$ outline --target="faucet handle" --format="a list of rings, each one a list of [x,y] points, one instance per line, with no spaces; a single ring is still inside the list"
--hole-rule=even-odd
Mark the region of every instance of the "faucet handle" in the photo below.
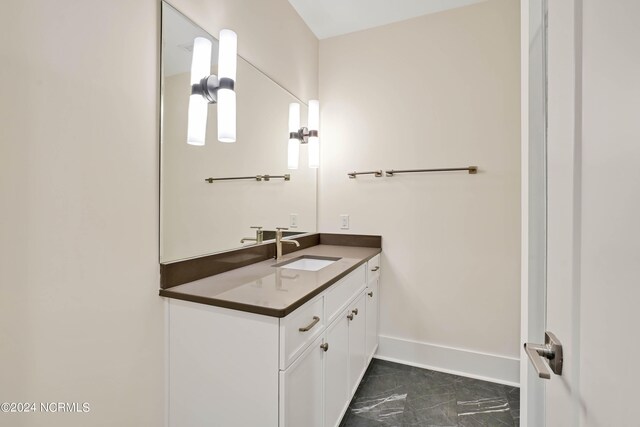
[[[251,229],[255,229],[260,230],[264,227],[260,226],[250,226]]]

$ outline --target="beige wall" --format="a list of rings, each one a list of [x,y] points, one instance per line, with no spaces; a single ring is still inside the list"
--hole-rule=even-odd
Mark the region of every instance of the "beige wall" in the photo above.
[[[383,235],[383,269],[381,299],[381,334],[391,337],[517,358],[519,354],[519,225],[520,120],[519,87],[519,3],[514,0],[492,0],[484,3],[320,41],[320,82],[322,149],[319,201],[319,229],[324,232],[339,232],[339,214],[350,214],[351,232]],[[361,177],[350,181],[345,173],[356,170],[458,167],[478,164],[479,175],[461,173],[400,175],[392,178]]]
[[[26,0],[4,4],[0,19],[1,38],[0,59],[0,193],[2,197],[0,229],[0,401],[90,402],[90,414],[0,414],[0,424],[16,426],[163,426],[165,413],[164,302],[158,295],[158,128],[159,2],[153,0],[129,1],[56,1]],[[214,34],[223,26],[233,28],[239,33],[239,52],[301,98],[317,97],[317,41],[298,19],[286,0],[249,0],[179,0],[173,4]]]

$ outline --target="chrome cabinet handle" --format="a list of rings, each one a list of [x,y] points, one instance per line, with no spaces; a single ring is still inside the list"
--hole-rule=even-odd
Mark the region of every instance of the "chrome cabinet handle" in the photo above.
[[[356,309],[352,310],[352,313],[356,315],[358,315],[358,308],[354,308]]]
[[[347,318],[352,321],[354,318],[353,314],[349,314],[348,316],[347,314]]]
[[[320,320],[320,318],[316,316],[313,316],[313,320],[308,326],[299,328],[299,331],[302,332],[306,332],[312,329]]]
[[[563,355],[563,348],[556,336],[550,332],[545,332],[545,344],[543,345],[530,343],[525,343],[524,346],[526,352],[540,378],[550,379],[551,375],[544,361],[545,358],[548,359],[549,366],[554,373],[558,375],[562,375]]]
[[[321,344],[320,348],[326,352],[327,352],[329,348],[329,344],[328,343],[325,343]]]
[[[380,267],[379,266],[376,266],[370,270],[373,272],[378,271]]]
[[[369,292],[366,294],[370,297],[373,297],[373,291]]]

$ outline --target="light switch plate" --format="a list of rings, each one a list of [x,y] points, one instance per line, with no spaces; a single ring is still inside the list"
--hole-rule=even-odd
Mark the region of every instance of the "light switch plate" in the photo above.
[[[349,215],[347,214],[341,214],[340,217],[340,228],[343,229],[349,229]]]
[[[298,214],[294,213],[292,213],[290,214],[290,218],[289,227],[292,228],[297,228],[298,226]]]

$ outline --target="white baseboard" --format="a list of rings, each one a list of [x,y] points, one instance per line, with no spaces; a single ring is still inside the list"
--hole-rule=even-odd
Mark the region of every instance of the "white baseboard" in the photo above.
[[[431,344],[386,336],[379,336],[379,349],[374,358],[462,376],[503,384],[512,386],[519,387],[520,367],[520,359]]]

